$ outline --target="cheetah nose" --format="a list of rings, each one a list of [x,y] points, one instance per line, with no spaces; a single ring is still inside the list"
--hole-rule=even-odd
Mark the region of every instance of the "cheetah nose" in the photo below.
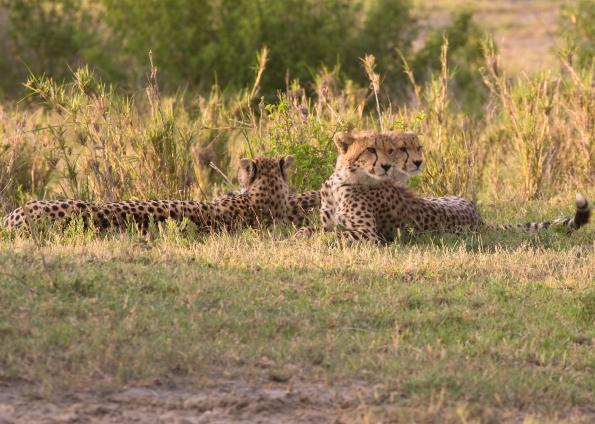
[[[421,164],[422,166],[423,161],[421,160],[415,160],[414,159],[413,164],[417,166],[417,168],[420,168]]]
[[[388,172],[391,167],[391,165],[389,164],[385,164],[381,165],[382,169],[386,172]]]

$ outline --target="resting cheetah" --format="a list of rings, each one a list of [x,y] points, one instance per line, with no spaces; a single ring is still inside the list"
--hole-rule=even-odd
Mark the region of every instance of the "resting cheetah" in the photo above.
[[[404,140],[415,140],[417,136],[411,133],[386,132],[382,133],[358,132],[337,134],[334,139],[339,152],[335,172],[324,184],[321,190],[321,202],[320,219],[325,230],[338,230],[353,240],[366,240],[378,243],[392,238],[397,230],[431,231],[457,232],[464,229],[478,229],[487,226],[473,203],[460,197],[452,196],[433,198],[421,198],[394,180],[395,172],[401,169],[410,159],[407,151],[396,148]],[[582,195],[577,194],[576,203],[577,210],[574,218],[565,218],[549,222],[496,226],[500,228],[522,227],[532,229],[547,228],[552,225],[562,225],[572,230],[577,229],[588,222],[590,215],[590,205]],[[301,236],[312,231],[303,229]]]
[[[320,206],[320,191],[308,191],[290,195],[287,212],[287,221],[298,227],[305,225],[310,215],[315,211],[319,210]]]
[[[206,230],[224,228],[228,229],[270,223],[272,219],[285,220],[289,193],[288,178],[288,170],[294,159],[291,155],[281,159],[265,158],[241,159],[238,175],[241,190],[221,197],[209,202],[182,201],[176,200],[128,201],[97,204],[76,200],[50,201],[30,201],[22,208],[16,209],[5,218],[3,224],[10,228],[17,228],[40,220],[64,221],[79,213],[85,222],[91,221],[97,229],[121,229],[130,223],[135,223],[141,228],[146,228],[151,221],[158,222],[168,219],[180,220],[186,218],[198,226],[199,230]]]
[[[399,149],[401,161],[398,166],[390,170],[391,179],[399,185],[404,185],[409,178],[419,173],[423,162],[423,148],[420,143],[418,137],[393,137],[393,133],[389,133],[388,137],[392,137],[394,145],[392,150]],[[308,191],[294,195],[290,195],[288,210],[288,221],[299,227],[303,225],[308,217],[311,213],[320,209],[321,201],[321,191]],[[372,137],[374,132],[362,132],[357,133],[362,137],[365,133]]]

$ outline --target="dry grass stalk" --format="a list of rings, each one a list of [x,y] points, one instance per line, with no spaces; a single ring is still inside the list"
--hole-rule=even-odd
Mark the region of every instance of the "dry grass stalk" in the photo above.
[[[370,82],[370,88],[372,89],[374,96],[376,105],[376,109],[378,116],[378,120],[381,132],[384,130],[383,126],[383,122],[381,110],[379,100],[380,82],[380,75],[375,72],[375,67],[376,67],[374,55],[368,54],[364,58],[360,59]]]
[[[249,97],[250,101],[256,98],[258,94],[260,87],[260,82],[263,74],[265,70],[268,59],[269,50],[265,45],[258,54],[257,58],[256,77],[251,91]]]

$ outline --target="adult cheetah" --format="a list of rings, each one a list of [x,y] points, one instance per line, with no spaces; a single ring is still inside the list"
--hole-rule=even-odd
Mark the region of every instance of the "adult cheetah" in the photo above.
[[[214,229],[231,229],[269,223],[273,220],[285,220],[289,194],[288,171],[294,159],[292,155],[279,159],[267,158],[241,159],[238,175],[241,190],[218,198],[210,202],[168,200],[124,201],[99,204],[76,200],[30,201],[5,217],[3,225],[14,229],[27,226],[38,221],[66,221],[79,214],[86,223],[92,222],[96,229],[123,229],[132,222],[143,229],[147,228],[150,222],[159,222],[171,219],[180,221],[185,218],[196,224],[199,230],[206,231]]]
[[[468,200],[454,196],[431,198],[419,197],[394,179],[399,174],[404,164],[409,161],[409,153],[399,147],[405,140],[417,140],[416,134],[393,132],[339,132],[334,138],[339,154],[334,172],[321,189],[320,221],[325,230],[337,230],[353,240],[364,240],[378,243],[392,239],[397,230],[458,232],[467,229],[476,230],[488,226],[482,219],[476,206]],[[555,225],[563,226],[573,231],[588,223],[590,216],[590,203],[581,195],[577,193],[575,217],[546,222],[496,226],[503,229],[515,227],[533,229],[543,229]],[[298,232],[298,237],[312,233],[311,229],[304,228]]]

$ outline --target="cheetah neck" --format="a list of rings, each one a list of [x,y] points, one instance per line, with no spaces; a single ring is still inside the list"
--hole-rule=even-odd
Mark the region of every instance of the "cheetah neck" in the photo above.
[[[394,180],[387,178],[380,178],[372,175],[358,168],[346,168],[348,169],[336,170],[326,182],[334,189],[338,189],[342,186],[376,186],[380,184],[384,184],[388,182],[392,182],[396,185],[402,185],[399,180]]]

